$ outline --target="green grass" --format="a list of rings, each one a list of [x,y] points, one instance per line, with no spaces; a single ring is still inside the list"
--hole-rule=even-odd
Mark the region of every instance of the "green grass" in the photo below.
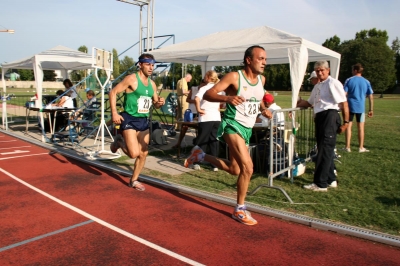
[[[365,146],[372,152],[359,154],[356,126],[353,126],[352,153],[341,152],[340,148],[344,147],[344,135],[338,135],[337,145],[341,163],[337,163],[339,188],[335,189],[330,189],[328,193],[317,193],[303,189],[302,185],[311,183],[313,179],[314,163],[307,163],[306,173],[299,177],[295,177],[292,184],[288,178],[274,180],[274,185],[282,187],[289,195],[295,203],[291,205],[281,192],[265,188],[258,191],[255,195],[247,197],[247,201],[278,209],[328,220],[366,228],[396,235],[400,235],[400,169],[399,165],[400,157],[400,97],[393,95],[388,95],[383,98],[375,98],[375,113],[373,118],[367,119],[365,126]],[[155,171],[146,170],[147,174],[181,184],[206,191],[235,197],[236,189],[236,176],[232,176],[222,171],[212,172],[210,168],[206,166],[201,170],[175,176],[166,175]],[[255,173],[252,178],[249,191],[268,181],[265,175]],[[153,152],[152,155],[163,157],[183,164],[183,159],[175,159],[176,151],[167,151],[165,152]],[[291,103],[290,94],[280,95],[280,92],[275,100],[284,108],[289,108]],[[308,97],[304,93],[304,98]]]

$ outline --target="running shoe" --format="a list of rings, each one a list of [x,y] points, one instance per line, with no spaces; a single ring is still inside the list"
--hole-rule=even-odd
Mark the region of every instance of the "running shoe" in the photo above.
[[[195,146],[191,151],[191,155],[184,161],[184,165],[187,169],[188,168],[190,164],[191,165],[197,162],[199,162],[203,161],[205,155],[201,148],[197,146]]]
[[[253,218],[252,217],[250,212],[246,210],[246,207],[242,207],[234,211],[232,215],[232,218],[246,225],[256,225],[258,222]]]
[[[119,148],[119,143],[118,143],[122,138],[122,136],[118,134],[118,136],[117,134],[114,138],[114,140],[110,145],[110,150],[112,153],[116,153]]]
[[[326,192],[329,190],[326,188],[321,188],[316,185],[317,184],[311,183],[313,184],[307,185],[302,186],[306,189],[312,190],[313,191],[322,192]]]
[[[137,190],[142,191],[146,190],[145,189],[144,185],[140,182],[136,180],[134,181],[130,181],[129,183],[129,187],[134,188]]]

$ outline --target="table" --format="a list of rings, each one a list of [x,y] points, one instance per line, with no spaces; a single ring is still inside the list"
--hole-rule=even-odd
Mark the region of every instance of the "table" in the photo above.
[[[185,135],[182,135],[182,127],[184,126],[188,126],[186,127],[197,129],[198,127],[199,122],[198,121],[188,122],[180,121],[175,122],[177,123],[180,128],[180,135],[178,140],[178,144],[179,144],[177,148],[178,148],[177,155],[178,159],[180,156],[181,145],[180,144]],[[186,135],[186,132],[185,133]]]
[[[60,107],[46,108],[28,107],[26,111],[26,131],[28,131],[28,127],[29,121],[28,123],[28,118],[30,114],[30,111],[34,111],[46,113],[49,123],[50,128],[51,140],[53,139],[55,130],[56,118],[58,111],[67,112],[75,111],[77,109],[75,108],[68,108]],[[42,133],[45,138],[45,129],[43,124],[42,126]],[[50,118],[53,113],[53,119]]]

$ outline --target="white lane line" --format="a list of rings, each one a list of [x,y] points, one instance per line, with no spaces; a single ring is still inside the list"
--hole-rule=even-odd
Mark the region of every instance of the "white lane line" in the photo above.
[[[13,150],[15,151],[5,152],[1,152],[0,155],[8,155],[22,153],[26,153],[31,151],[17,150]]]
[[[88,218],[89,219],[94,221],[112,230],[119,233],[140,243],[156,250],[160,252],[182,261],[191,265],[205,265],[198,262],[192,260],[169,250],[148,241],[132,234],[115,226],[104,221],[84,211],[61,200],[37,188],[22,180],[1,168],[0,167],[0,171],[17,181],[30,188],[41,194],[62,205]]]
[[[48,151],[47,153],[32,154],[26,155],[16,156],[10,157],[0,158],[0,160],[5,160],[17,158],[26,157],[34,156],[43,155],[49,155]]]
[[[9,149],[15,149],[22,148],[33,147],[31,146],[17,146],[19,147],[14,147],[4,148],[0,148],[0,150]]]

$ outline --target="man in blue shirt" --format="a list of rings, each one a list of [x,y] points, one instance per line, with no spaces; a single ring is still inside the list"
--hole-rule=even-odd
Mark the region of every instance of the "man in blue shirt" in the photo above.
[[[373,117],[373,91],[370,82],[362,76],[363,68],[361,64],[358,63],[352,66],[352,71],[353,77],[349,78],[345,81],[344,87],[347,97],[350,113],[349,121],[349,125],[346,131],[346,147],[343,149],[348,152],[351,152],[350,146],[352,129],[352,121],[355,114],[358,130],[359,152],[370,152],[364,146],[364,134],[365,112],[365,100],[367,96],[369,99],[369,108],[368,117]]]

